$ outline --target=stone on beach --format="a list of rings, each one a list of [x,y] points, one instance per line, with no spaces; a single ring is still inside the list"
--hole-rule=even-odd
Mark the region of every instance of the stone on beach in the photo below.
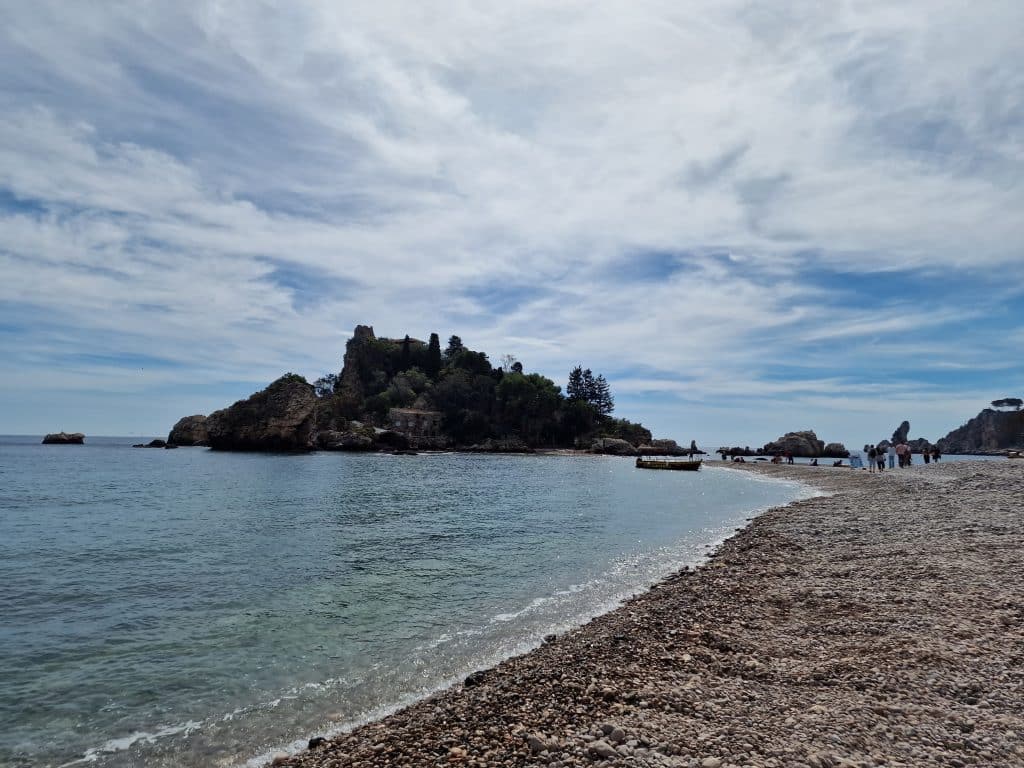
[[[962,462],[874,475],[790,466],[747,465],[741,470],[814,484],[829,494],[766,512],[721,546],[709,564],[668,577],[656,588],[522,656],[504,662],[430,698],[282,762],[302,767],[418,765],[556,766],[615,765],[702,768],[737,766],[909,766],[1024,765],[1024,689],[1019,648],[1024,647],[1024,531],[1019,504],[1024,495],[1024,463]]]

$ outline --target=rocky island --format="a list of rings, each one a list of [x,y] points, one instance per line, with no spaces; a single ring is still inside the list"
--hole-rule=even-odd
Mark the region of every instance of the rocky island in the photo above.
[[[47,434],[42,440],[42,444],[84,444],[85,439],[85,435],[79,432],[73,433],[60,432]]]
[[[813,429],[787,433],[775,441],[768,443],[760,449],[760,455],[790,454],[795,457],[808,458],[847,458],[850,454],[842,443],[826,443],[818,438]]]
[[[287,373],[263,390],[211,414],[184,417],[173,426],[166,442],[171,445],[207,445],[216,450],[263,451],[354,451],[428,449],[452,449],[511,452],[569,448],[616,455],[680,455],[689,452],[672,440],[655,440],[649,430],[628,420],[613,417],[614,399],[604,376],[578,365],[570,372],[566,391],[539,373],[526,373],[522,363],[508,356],[495,368],[486,354],[466,347],[458,336],[452,336],[443,350],[436,332],[425,342],[407,335],[402,338],[378,338],[371,326],[358,325],[346,346],[341,372],[326,374],[311,384],[297,374]]]

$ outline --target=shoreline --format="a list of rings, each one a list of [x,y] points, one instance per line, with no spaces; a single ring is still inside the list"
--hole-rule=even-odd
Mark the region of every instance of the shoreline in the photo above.
[[[1021,569],[1024,533],[1018,511],[1024,492],[1024,473],[1018,463],[961,462],[889,473],[829,472],[803,465],[715,464],[775,479],[800,482],[823,494],[764,511],[710,553],[703,566],[679,571],[614,610],[432,696],[274,764],[306,768],[354,765],[588,765],[597,763],[711,768],[733,765],[960,765],[1023,762],[1024,682],[1013,647],[1024,647],[1024,580]]]

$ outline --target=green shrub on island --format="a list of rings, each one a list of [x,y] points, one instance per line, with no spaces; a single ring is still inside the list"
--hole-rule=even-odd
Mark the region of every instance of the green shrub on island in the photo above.
[[[651,441],[651,431],[622,419],[613,419],[614,399],[605,376],[577,366],[570,372],[567,391],[539,373],[525,373],[522,364],[511,355],[502,355],[502,365],[494,367],[486,353],[469,349],[458,335],[452,335],[442,353],[438,334],[432,333],[427,344],[407,335],[401,339],[378,338],[369,326],[358,326],[347,344],[341,373],[327,373],[314,383],[319,400],[319,423],[335,428],[352,419],[388,429],[393,411],[439,413],[442,436],[451,444],[462,447],[515,439],[530,447],[588,447],[595,437],[616,437],[638,445]]]

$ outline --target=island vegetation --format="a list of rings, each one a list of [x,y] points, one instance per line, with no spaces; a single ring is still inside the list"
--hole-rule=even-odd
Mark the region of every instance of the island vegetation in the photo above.
[[[525,371],[523,363],[511,355],[503,355],[499,364],[494,366],[486,353],[468,348],[459,336],[452,334],[443,350],[437,333],[432,333],[426,342],[407,336],[400,339],[378,338],[369,326],[358,326],[347,345],[341,372],[325,374],[312,384],[318,399],[319,423],[328,430],[344,429],[352,422],[389,429],[394,408],[440,414],[441,438],[455,446],[481,445],[491,441],[497,444],[555,448],[589,447],[596,438],[617,438],[636,445],[651,442],[651,432],[639,424],[613,417],[615,402],[606,378],[579,364],[570,371],[566,391],[543,374]]]
[[[444,349],[436,332],[426,342],[407,335],[400,339],[376,337],[372,327],[359,325],[347,344],[340,371],[325,374],[310,384],[304,377],[289,372],[254,394],[212,414],[187,416],[174,425],[166,442],[175,445],[206,445],[219,450],[287,451],[328,450],[392,450],[452,448],[485,451],[526,452],[538,449],[583,449],[599,453],[634,455],[638,453],[677,454],[684,452],[673,440],[653,440],[649,429],[614,415],[615,401],[606,377],[578,364],[569,372],[566,391],[541,373],[527,371],[516,356],[505,354],[495,366],[486,353],[468,348],[457,334],[450,337]]]

